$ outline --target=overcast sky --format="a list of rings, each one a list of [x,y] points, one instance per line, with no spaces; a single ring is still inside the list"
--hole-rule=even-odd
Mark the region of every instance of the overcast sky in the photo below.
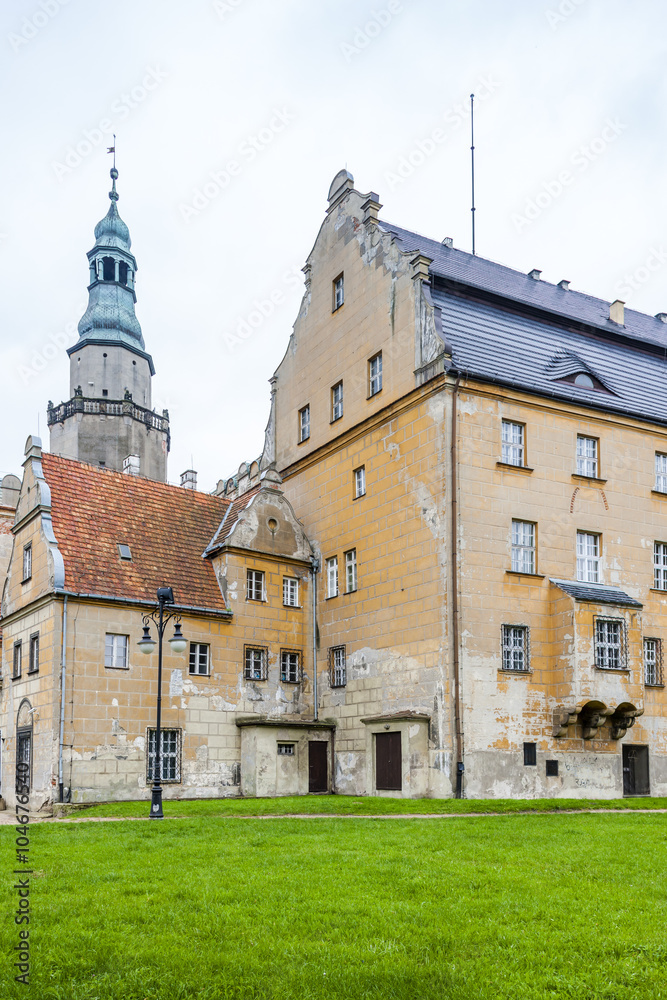
[[[170,410],[172,433],[169,480],[193,464],[206,491],[260,453],[268,411],[269,379],[284,354],[303,290],[301,270],[325,213],[327,189],[336,172],[347,165],[359,190],[379,192],[383,219],[470,250],[469,93],[475,91],[477,253],[522,271],[540,267],[546,280],[570,279],[574,288],[651,313],[667,310],[667,201],[664,190],[667,155],[667,9],[661,0],[465,0],[114,0],[3,0],[0,17],[3,130],[0,202],[2,413],[0,471],[20,471],[25,438],[39,429],[48,449],[45,403],[69,398],[69,368],[65,348],[76,341],[76,326],[84,310],[94,226],[108,209],[111,131],[117,132],[119,212],[129,227],[138,264],[137,313],[157,373],[153,381],[154,406]]]

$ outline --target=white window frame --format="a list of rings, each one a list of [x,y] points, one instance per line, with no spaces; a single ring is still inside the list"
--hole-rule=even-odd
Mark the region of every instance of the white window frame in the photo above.
[[[653,589],[660,590],[667,590],[667,543],[654,541],[654,582]]]
[[[189,649],[189,674],[193,676],[210,676],[210,648],[209,644],[197,642],[190,642]]]
[[[503,419],[501,427],[502,449],[502,463],[520,467],[525,467],[525,424]]]
[[[354,470],[355,495],[355,499],[362,497],[366,494],[366,487],[365,466],[363,465]]]
[[[357,565],[357,559],[356,548],[344,552],[345,565],[346,593],[352,593],[356,591],[358,586]]]
[[[267,671],[268,651],[266,647],[261,647],[246,645],[244,648],[244,679],[254,681],[261,681],[267,679]]]
[[[181,750],[182,730],[178,728],[160,728],[160,735],[161,750],[160,755],[160,768],[161,772],[160,781],[164,783],[181,783]],[[156,728],[148,728],[147,733],[147,784],[152,783],[155,759],[156,741]]]
[[[626,649],[627,645],[625,633],[625,623],[623,619],[596,617],[594,621],[595,631],[594,639],[595,659],[595,665],[598,669],[617,670],[622,670],[626,668]]]
[[[600,535],[596,533],[578,531],[576,544],[577,562],[577,581],[585,583],[598,583],[600,575]]]
[[[511,567],[512,571],[534,575],[536,571],[536,523],[513,519],[512,524]]]
[[[667,453],[655,452],[655,492],[667,493]]]
[[[346,646],[339,646],[331,647],[329,652],[330,666],[330,682],[332,687],[341,687],[346,686],[347,677],[346,676]]]
[[[338,561],[337,556],[326,558],[327,584],[327,598],[332,598],[338,596]]]
[[[382,390],[382,385],[383,377],[382,353],[381,351],[369,359],[368,365],[369,375],[369,397],[374,396]]]
[[[247,569],[246,599],[250,601],[256,601],[261,602],[266,600],[265,581],[265,575],[264,571],[251,569]]]
[[[333,280],[333,310],[334,312],[344,304],[344,273],[342,273]]]
[[[661,639],[650,637],[644,637],[643,645],[644,682],[646,686],[663,686],[662,661],[662,643]]]
[[[297,684],[300,682],[301,668],[301,655],[299,651],[293,650],[281,650],[280,657],[280,677],[281,683],[290,683]]]
[[[526,625],[502,624],[502,670],[511,673],[525,673],[530,671],[529,629]]]
[[[343,414],[343,381],[341,380],[333,386],[331,390],[332,408],[332,414],[331,421],[334,422],[342,418]]]
[[[22,582],[26,582],[32,578],[32,543],[29,543],[23,547],[23,573]]]
[[[287,607],[299,607],[299,582],[298,578],[283,576],[283,605]]]
[[[591,478],[598,478],[599,464],[599,439],[594,437],[577,434],[576,457],[577,474],[583,476]]]
[[[123,634],[109,633],[105,633],[105,668],[125,669],[129,669],[129,636]]]
[[[307,404],[299,410],[299,443],[303,442],[309,439],[310,435],[310,405]]]

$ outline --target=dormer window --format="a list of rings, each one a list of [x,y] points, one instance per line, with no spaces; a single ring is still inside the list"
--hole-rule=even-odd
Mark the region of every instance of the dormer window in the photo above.
[[[592,378],[588,374],[580,373],[575,376],[574,380],[574,384],[579,387],[591,389],[595,389],[595,384]]]
[[[103,270],[103,274],[102,276],[104,281],[115,281],[115,262],[113,258],[107,256],[102,258]]]
[[[591,373],[583,371],[579,371],[558,379],[558,381],[568,383],[585,390],[609,393],[611,391],[596,376]]]

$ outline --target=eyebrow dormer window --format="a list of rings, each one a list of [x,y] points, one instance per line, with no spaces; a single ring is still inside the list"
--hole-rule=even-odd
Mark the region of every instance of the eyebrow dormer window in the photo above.
[[[584,373],[580,373],[575,376],[574,383],[576,386],[589,389],[595,389],[595,384],[592,378],[588,375]]]

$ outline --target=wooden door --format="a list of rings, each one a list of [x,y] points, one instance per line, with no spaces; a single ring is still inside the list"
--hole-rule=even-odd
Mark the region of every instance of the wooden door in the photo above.
[[[402,790],[401,732],[396,732],[377,733],[375,737],[376,749],[376,790]]]
[[[319,740],[320,741],[309,741],[308,747],[309,753],[309,793],[328,792],[328,767],[327,742]]]

